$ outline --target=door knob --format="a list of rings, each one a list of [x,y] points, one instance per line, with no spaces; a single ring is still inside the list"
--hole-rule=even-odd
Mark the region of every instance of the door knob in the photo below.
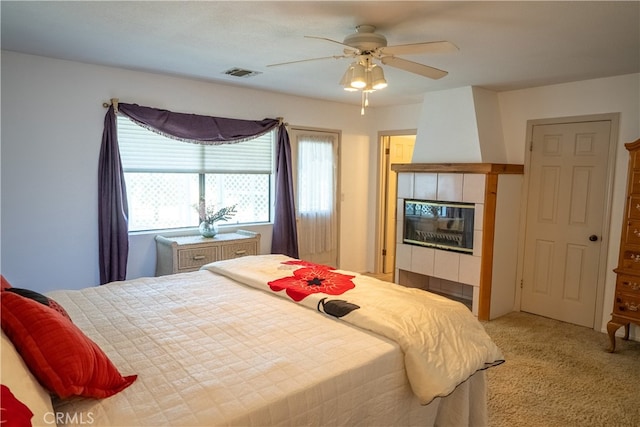
[[[590,235],[589,238],[590,241],[594,242],[598,240],[598,236],[594,234],[595,235]]]

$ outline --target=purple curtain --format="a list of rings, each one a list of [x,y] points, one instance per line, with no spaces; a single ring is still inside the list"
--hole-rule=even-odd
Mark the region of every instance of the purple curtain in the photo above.
[[[276,154],[278,160],[276,174],[276,198],[273,239],[277,244],[278,252],[297,257],[297,240],[291,171],[291,160],[289,140],[286,128],[278,119],[267,119],[256,121],[223,118],[179,113],[131,104],[120,103],[109,108],[106,115],[99,164],[99,227],[100,279],[102,284],[112,281],[125,279],[128,253],[128,212],[124,176],[119,154],[115,114],[122,113],[145,128],[175,139],[209,145],[213,144],[236,143],[262,135],[278,126],[278,143]]]
[[[110,106],[105,117],[103,135],[99,161],[98,180],[99,208],[98,216],[99,228],[99,259],[100,283],[103,284],[111,281],[124,280],[126,276],[126,268],[128,252],[128,209],[124,176],[119,152],[115,114],[113,106]]]
[[[275,215],[273,228],[271,253],[288,255],[294,258],[298,258],[297,228],[295,218],[295,208],[292,177],[292,170],[291,151],[289,137],[284,124],[280,124],[276,154],[276,179],[275,202]]]

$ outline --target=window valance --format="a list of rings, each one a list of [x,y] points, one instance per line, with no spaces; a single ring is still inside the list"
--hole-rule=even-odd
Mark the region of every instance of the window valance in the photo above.
[[[173,112],[166,110],[142,106],[135,104],[125,104],[119,103],[117,113],[125,115],[138,124],[150,130],[171,138],[193,143],[204,144],[224,144],[241,142],[258,137],[270,131],[282,123],[281,119],[265,119],[258,121],[225,118]]]

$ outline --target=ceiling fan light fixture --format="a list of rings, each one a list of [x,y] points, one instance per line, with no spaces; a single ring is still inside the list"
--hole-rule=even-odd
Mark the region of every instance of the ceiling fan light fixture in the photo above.
[[[350,86],[357,89],[361,89],[365,88],[367,84],[366,75],[366,69],[361,63],[355,63],[352,65],[353,69],[350,82]]]
[[[367,93],[374,92],[375,90],[372,85],[372,74],[370,69],[366,69],[366,83],[365,87],[361,89],[362,91]]]
[[[340,85],[347,91],[361,91],[361,114],[364,115],[366,109],[369,105],[369,93],[385,88],[387,84],[382,67],[372,63],[372,58],[366,56],[358,58],[358,61],[351,63],[341,78]]]
[[[346,91],[353,92],[359,90],[351,86],[351,84],[353,73],[353,65],[355,64],[351,64],[347,70],[345,72],[340,82],[340,84],[344,89]]]
[[[388,84],[384,76],[384,73],[382,68],[376,65],[373,65],[370,73],[371,75],[371,86],[373,90],[378,90],[386,88]]]

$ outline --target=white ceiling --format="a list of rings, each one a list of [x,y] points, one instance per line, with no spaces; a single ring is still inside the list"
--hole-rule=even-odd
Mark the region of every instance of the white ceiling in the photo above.
[[[257,1],[140,1],[115,2],[95,1],[1,1],[1,49],[71,60],[174,75],[316,98],[359,104],[359,94],[344,92],[338,83],[349,63],[349,59],[330,59],[273,67],[268,64],[342,54],[342,45],[303,37],[308,34],[341,41],[360,24],[371,24],[387,37],[388,45],[444,40],[452,42],[460,48],[456,53],[402,56],[407,59],[449,71],[449,75],[439,80],[432,80],[387,66],[383,67],[390,87],[371,95],[372,106],[421,102],[424,92],[474,85],[500,91],[640,72],[640,1],[571,2],[453,1],[374,1],[285,1],[279,2]],[[234,66],[260,72],[256,77],[244,78],[227,76],[222,73]]]

